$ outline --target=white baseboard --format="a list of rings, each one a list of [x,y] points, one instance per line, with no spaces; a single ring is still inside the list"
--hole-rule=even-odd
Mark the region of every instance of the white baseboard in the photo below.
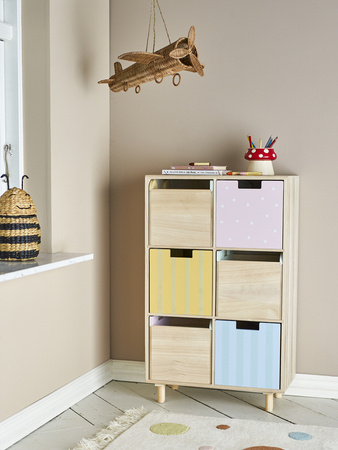
[[[113,379],[113,362],[109,360],[73,381],[50,394],[0,423],[0,450],[4,450],[20,440],[58,415]]]
[[[4,450],[46,423],[67,409],[109,382],[113,380],[119,381],[140,382],[145,382],[145,363],[136,361],[110,360],[40,400],[0,423],[0,450]],[[327,398],[333,398],[338,399],[338,377],[301,374],[296,374],[296,376],[285,395]]]
[[[295,378],[284,395],[299,396],[322,398],[338,399],[338,377],[332,376],[325,376],[305,374],[296,374]]]
[[[145,362],[135,361],[112,360],[113,374],[113,379],[117,381],[142,382],[145,382]]]
[[[296,396],[316,397],[321,398],[338,399],[338,377],[303,374],[297,374],[285,394],[285,395]],[[114,373],[112,379],[122,381],[145,382],[145,362],[143,362],[112,360]]]

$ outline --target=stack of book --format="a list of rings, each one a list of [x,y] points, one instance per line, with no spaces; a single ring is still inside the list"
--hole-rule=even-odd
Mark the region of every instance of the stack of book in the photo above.
[[[227,175],[227,166],[214,166],[210,164],[212,163],[206,162],[193,162],[186,166],[172,166],[168,169],[163,169],[162,174],[188,175]]]

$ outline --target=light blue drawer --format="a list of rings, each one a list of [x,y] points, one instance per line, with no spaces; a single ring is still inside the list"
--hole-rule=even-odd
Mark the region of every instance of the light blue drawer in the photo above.
[[[281,336],[281,324],[276,323],[254,322],[248,322],[217,320],[215,323],[215,384],[219,385],[260,388],[264,389],[280,389],[280,358]]]

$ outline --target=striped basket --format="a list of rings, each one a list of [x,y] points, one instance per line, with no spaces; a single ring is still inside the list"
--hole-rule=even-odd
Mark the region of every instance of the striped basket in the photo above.
[[[6,191],[0,198],[0,260],[15,261],[23,261],[35,259],[39,254],[41,239],[41,229],[38,221],[36,208],[31,197],[24,190],[14,187]]]

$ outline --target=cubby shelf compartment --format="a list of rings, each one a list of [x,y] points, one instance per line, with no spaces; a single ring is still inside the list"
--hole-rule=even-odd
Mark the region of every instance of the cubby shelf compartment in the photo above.
[[[266,394],[266,410],[272,411],[274,394],[278,397],[288,388],[295,374],[298,222],[298,201],[299,181],[297,176],[203,176],[147,175],[145,181],[145,319],[146,381],[158,386],[158,402],[165,401],[165,385],[176,387],[180,385],[257,392]]]
[[[217,185],[216,208],[216,247],[261,248],[279,249],[283,248],[283,181],[263,180],[218,180]]]
[[[150,313],[159,314],[212,315],[212,292],[213,276],[212,251],[208,250],[174,249],[149,249],[150,278]]]
[[[215,320],[215,385],[228,385],[236,387],[256,388],[265,389],[280,389],[280,357],[281,335],[281,324],[275,323],[252,322],[246,321],[235,321]]]
[[[171,379],[173,384],[180,384],[188,382],[202,384],[211,384],[211,345],[212,333],[210,327],[211,320],[194,319],[164,318],[150,317],[150,377],[159,382]]]
[[[237,251],[232,251],[218,250],[217,255],[216,292],[216,317],[223,318],[241,320],[281,320],[282,292],[282,258],[280,253]]]
[[[176,247],[203,246],[210,247],[212,244],[212,228],[213,198],[212,193],[213,187],[213,183],[207,180],[161,180],[159,183],[153,180],[149,185],[149,245],[155,245]]]

